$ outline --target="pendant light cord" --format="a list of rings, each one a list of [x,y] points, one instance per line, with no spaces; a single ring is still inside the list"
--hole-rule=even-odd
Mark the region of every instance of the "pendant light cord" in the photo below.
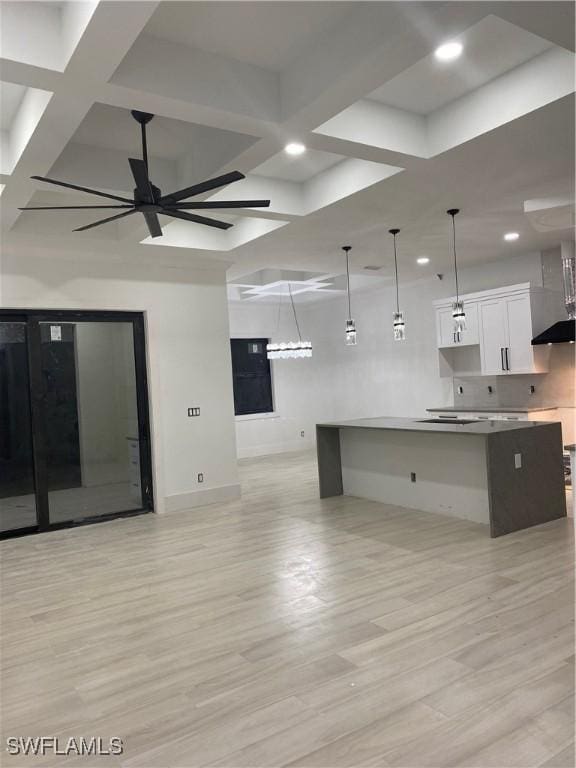
[[[397,257],[396,238],[396,234],[393,235],[394,241],[394,253],[395,269],[396,291],[396,297],[397,313],[399,313],[399,295],[398,272]]]
[[[456,297],[456,301],[459,302],[459,293],[458,272],[457,265],[456,244],[455,221],[455,213],[453,212],[450,214],[452,218],[453,240],[453,249],[454,263],[455,277]]]
[[[289,281],[288,285],[290,298],[296,326],[297,331],[299,340],[301,342],[302,340],[296,312],[292,293],[291,289],[291,285]]]
[[[397,252],[396,236],[401,231],[397,229],[390,229],[389,233],[393,235],[394,253],[395,274],[396,292],[396,301],[397,313],[401,312],[400,311],[399,306],[399,286],[398,275]]]
[[[350,285],[349,262],[349,248],[346,252],[346,262],[347,284],[348,306],[348,319],[351,319],[351,304]]]
[[[281,308],[283,296],[281,293],[280,296],[278,307],[278,314],[277,321],[276,336],[279,337],[280,324],[281,314]]]

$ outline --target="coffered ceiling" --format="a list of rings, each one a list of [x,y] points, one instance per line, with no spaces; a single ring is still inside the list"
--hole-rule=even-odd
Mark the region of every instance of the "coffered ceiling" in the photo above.
[[[550,246],[574,234],[570,224],[574,161],[574,10],[571,2],[225,2],[94,2],[1,2],[2,199],[1,224],[4,247],[36,250],[44,243],[69,254],[84,251],[169,264],[214,259],[228,262],[233,297],[265,301],[275,291],[252,285],[246,276],[273,270],[303,271],[314,276],[302,295],[308,299],[330,290],[316,286],[328,275],[341,290],[341,244],[353,245],[351,270],[357,285],[390,279],[392,254],[387,229],[398,225],[401,280],[449,270],[447,207],[459,206],[459,252],[462,263],[478,263]],[[151,241],[138,216],[78,234],[71,230],[98,218],[97,212],[35,213],[17,210],[25,205],[79,205],[97,202],[93,196],[55,190],[29,177],[37,174],[117,193],[133,191],[127,157],[140,156],[139,128],[129,115],[132,108],[157,114],[148,131],[151,178],[161,189],[176,189],[237,168],[247,178],[213,194],[211,199],[271,198],[270,209],[235,211],[232,228],[225,232],[160,217],[164,236]],[[561,199],[569,217],[546,216],[547,227],[525,202]],[[464,49],[457,61],[439,62],[433,54],[438,44],[456,39]],[[297,157],[287,157],[282,148],[295,140],[309,149]],[[515,243],[504,242],[502,235],[511,229],[521,234]],[[423,267],[415,262],[425,254],[431,261]]]

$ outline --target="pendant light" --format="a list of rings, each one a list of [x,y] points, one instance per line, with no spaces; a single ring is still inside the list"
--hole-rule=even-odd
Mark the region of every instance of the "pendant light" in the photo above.
[[[399,290],[398,275],[397,254],[396,237],[399,233],[401,229],[395,228],[389,230],[389,233],[393,235],[394,249],[395,276],[396,290],[396,310],[393,315],[393,328],[394,340],[399,341],[405,340],[405,325],[403,313],[399,307]]]
[[[462,331],[466,330],[466,318],[463,301],[459,298],[458,269],[457,265],[456,244],[455,221],[455,216],[460,212],[459,209],[454,208],[447,210],[447,214],[451,216],[452,220],[453,250],[456,294],[456,300],[452,306],[453,329],[454,337],[454,341],[460,341]]]
[[[267,344],[267,359],[281,359],[308,358],[312,356],[312,343],[309,341],[303,341],[301,335],[291,288],[290,282],[288,282],[288,288],[294,319],[299,341],[272,343]]]
[[[357,341],[357,336],[355,322],[351,315],[350,281],[349,268],[349,253],[351,249],[351,246],[343,246],[342,249],[345,252],[346,260],[347,290],[348,308],[348,319],[346,320],[345,341],[345,345],[356,345]]]

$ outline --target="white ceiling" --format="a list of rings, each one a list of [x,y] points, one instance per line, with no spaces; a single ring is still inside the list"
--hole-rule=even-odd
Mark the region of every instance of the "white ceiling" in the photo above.
[[[156,116],[147,127],[149,155],[165,159],[173,159],[195,152],[207,151],[207,145],[219,144],[224,148],[232,144],[236,153],[250,145],[254,138],[224,130],[160,116]],[[104,149],[113,149],[138,158],[141,154],[141,142],[140,127],[127,109],[96,103],[90,110],[72,138],[73,142]]]
[[[425,115],[474,90],[552,47],[550,42],[494,16],[488,16],[456,38],[464,46],[464,53],[457,62],[439,62],[432,53],[419,61],[371,93],[369,98],[394,107]]]
[[[343,156],[332,153],[309,149],[304,154],[297,156],[291,156],[283,151],[275,155],[254,169],[253,174],[260,176],[274,178],[300,183],[307,181],[322,172],[334,166],[343,160]]]
[[[168,41],[207,51],[276,72],[283,70],[308,44],[355,7],[353,2],[308,2],[297,5],[292,2],[230,2],[201,3],[191,16],[190,4],[185,2],[166,2],[161,4],[146,27],[146,33]]]
[[[3,242],[22,249],[23,258],[33,246],[77,254],[84,244],[97,243],[99,254],[171,265],[217,259],[230,262],[229,280],[270,268],[305,270],[336,281],[343,271],[341,244],[352,244],[351,271],[357,280],[389,280],[393,274],[389,227],[399,226],[400,280],[451,271],[447,207],[461,207],[458,223],[459,260],[469,265],[553,246],[574,233],[568,228],[534,228],[524,212],[524,201],[553,197],[574,197],[574,130],[573,4],[538,2],[355,2],[144,2],[95,2],[90,12],[75,16],[75,44],[64,73],[36,46],[32,62],[25,47],[12,57],[0,58],[4,80],[39,93],[34,116],[10,142],[10,170],[0,175],[4,188],[0,213]],[[270,198],[270,209],[237,212],[233,227],[225,233],[160,217],[165,237],[151,241],[140,214],[81,234],[70,231],[98,217],[98,212],[22,213],[17,209],[30,204],[81,205],[103,200],[29,180],[37,174],[110,191],[129,193],[133,186],[127,159],[140,154],[139,128],[130,115],[130,108],[156,113],[148,132],[152,179],[165,192],[238,168],[247,178],[211,195],[214,199]],[[39,35],[43,22],[34,2],[12,3],[11,29],[24,40],[31,17]],[[432,53],[440,42],[456,38],[466,43],[460,60],[438,69]],[[376,109],[362,120],[342,120],[339,131],[324,127],[351,109],[367,104]],[[301,140],[309,149],[304,156],[289,159],[281,149],[290,140]],[[511,229],[521,234],[516,243],[504,243],[502,235]],[[436,141],[420,141],[431,125],[436,132]],[[431,257],[428,266],[415,265],[420,255]],[[12,120],[14,115],[3,104],[3,119]],[[366,265],[382,266],[376,273],[366,273]]]
[[[25,86],[0,81],[0,130],[10,130],[14,118],[23,100],[26,90]]]

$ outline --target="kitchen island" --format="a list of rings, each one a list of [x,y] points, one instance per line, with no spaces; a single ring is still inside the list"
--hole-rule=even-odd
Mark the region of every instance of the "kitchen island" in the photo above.
[[[448,515],[488,525],[490,536],[495,537],[566,516],[566,508],[563,471],[561,424],[556,422],[451,420],[388,418],[383,417],[321,424],[316,426],[320,495],[324,498],[343,494],[370,499],[393,505]]]

